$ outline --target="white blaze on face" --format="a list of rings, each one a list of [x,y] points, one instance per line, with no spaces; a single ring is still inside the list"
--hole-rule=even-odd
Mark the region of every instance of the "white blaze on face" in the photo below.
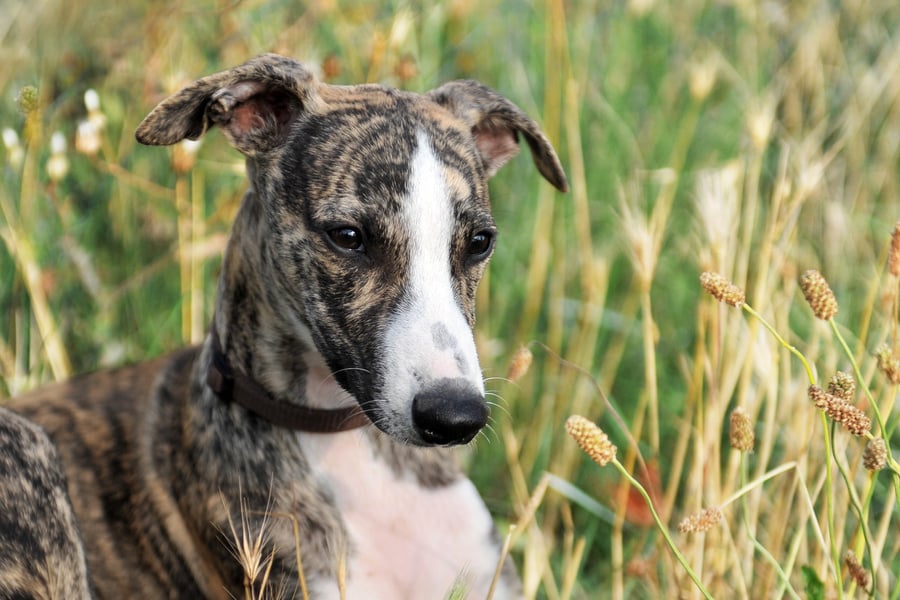
[[[439,163],[425,134],[420,131],[417,137],[418,145],[411,162],[410,191],[403,208],[403,227],[409,237],[410,255],[407,294],[387,328],[384,343],[385,393],[383,409],[390,414],[389,419],[411,427],[411,407],[413,399],[422,389],[442,379],[464,379],[470,383],[472,389],[485,394],[473,336],[454,293],[451,276],[451,244],[456,221]]]

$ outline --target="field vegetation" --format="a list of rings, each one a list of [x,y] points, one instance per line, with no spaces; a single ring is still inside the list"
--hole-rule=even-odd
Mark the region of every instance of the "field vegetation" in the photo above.
[[[218,133],[168,151],[137,146],[133,129],[158,100],[191,80],[269,50],[315,64],[324,79],[339,83],[375,81],[422,92],[453,78],[476,78],[502,92],[539,121],[560,152],[573,190],[562,196],[541,180],[524,152],[492,181],[492,199],[502,236],[478,299],[478,343],[495,408],[490,432],[467,450],[468,468],[507,538],[528,598],[900,598],[900,479],[898,294],[900,195],[900,5],[894,0],[702,0],[387,1],[163,1],[6,0],[0,9],[0,130],[0,397],[76,373],[153,356],[202,339],[209,324],[221,251],[244,188],[241,158]]]

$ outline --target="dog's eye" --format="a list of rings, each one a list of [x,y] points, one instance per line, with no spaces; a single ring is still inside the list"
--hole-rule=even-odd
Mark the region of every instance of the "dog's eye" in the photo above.
[[[330,240],[338,249],[358,252],[363,250],[362,234],[358,229],[351,227],[340,227],[329,230],[327,234]]]
[[[492,249],[494,240],[494,234],[490,231],[481,231],[474,234],[470,240],[467,249],[467,253],[470,259],[480,260],[487,257]]]

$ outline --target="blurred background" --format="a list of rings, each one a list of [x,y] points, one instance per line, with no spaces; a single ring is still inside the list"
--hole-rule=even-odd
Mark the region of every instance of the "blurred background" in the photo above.
[[[479,296],[478,341],[488,387],[496,396],[491,431],[467,451],[468,468],[492,511],[510,545],[529,598],[689,598],[702,596],[664,541],[665,528],[711,595],[719,597],[837,597],[898,595],[897,471],[869,472],[860,464],[865,442],[833,427],[806,397],[811,374],[759,321],[702,293],[700,272],[718,272],[746,290],[747,302],[811,362],[815,381],[858,363],[859,408],[880,411],[873,433],[896,445],[895,385],[877,369],[876,348],[897,352],[897,277],[887,269],[892,230],[900,215],[900,8],[896,0],[702,0],[388,1],[170,1],[0,0],[0,397],[79,373],[154,356],[202,339],[210,320],[220,257],[245,186],[241,157],[218,132],[169,149],[139,147],[132,131],[154,104],[192,80],[270,50],[299,58],[332,83],[378,82],[419,92],[453,78],[476,78],[501,92],[539,121],[558,150],[571,181],[571,193],[558,194],[538,176],[525,150],[491,181],[493,208],[502,235]],[[564,430],[565,418],[577,412],[600,424],[618,448],[618,460],[647,490],[664,528],[657,527],[644,498],[611,467],[601,468],[582,454]],[[841,306],[835,323],[849,345],[845,351],[827,324],[815,318],[798,290],[798,275],[811,267],[825,275]],[[738,405],[749,415],[757,440],[752,454],[729,447],[729,415]],[[720,507],[724,518],[706,531],[677,531],[678,522],[708,507]],[[523,367],[522,345],[534,353],[530,371],[507,381],[510,360]],[[860,560],[869,584],[854,578],[846,551]]]

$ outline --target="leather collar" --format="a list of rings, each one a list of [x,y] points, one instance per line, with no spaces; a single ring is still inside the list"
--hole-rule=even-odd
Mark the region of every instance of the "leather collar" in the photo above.
[[[222,349],[218,334],[213,327],[212,332],[212,358],[207,374],[206,382],[215,393],[225,402],[233,401],[253,413],[274,425],[300,431],[316,433],[333,433],[351,430],[372,423],[358,405],[334,409],[324,409],[297,405],[275,399],[270,394],[251,378],[233,372]]]

